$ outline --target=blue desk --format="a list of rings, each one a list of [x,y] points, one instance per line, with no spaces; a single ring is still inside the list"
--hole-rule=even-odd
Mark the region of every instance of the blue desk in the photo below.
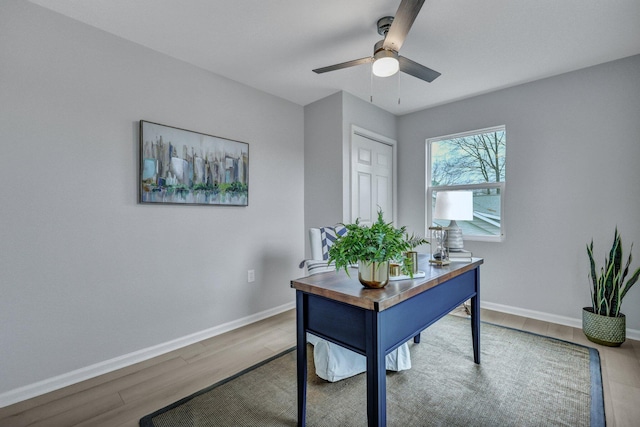
[[[291,285],[296,291],[297,335],[297,372],[298,426],[306,425],[307,350],[306,331],[367,356],[367,413],[369,426],[386,426],[386,380],[385,355],[412,338],[419,343],[420,332],[470,298],[472,308],[471,325],[474,359],[475,363],[480,364],[480,312],[479,303],[481,258],[475,258],[470,262],[455,262],[443,267],[430,265],[426,256],[422,254],[419,259],[419,269],[427,274],[424,278],[391,282],[384,289],[366,289],[357,281],[357,270],[353,270],[350,278],[343,272],[330,272],[293,280]]]

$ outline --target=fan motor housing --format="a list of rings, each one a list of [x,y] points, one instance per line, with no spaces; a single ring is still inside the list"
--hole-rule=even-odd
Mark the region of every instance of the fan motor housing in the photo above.
[[[386,49],[383,47],[384,41],[384,39],[379,41],[374,45],[374,50],[373,57],[377,59],[377,58],[385,56],[395,56],[397,59],[398,53],[395,51],[390,49]]]

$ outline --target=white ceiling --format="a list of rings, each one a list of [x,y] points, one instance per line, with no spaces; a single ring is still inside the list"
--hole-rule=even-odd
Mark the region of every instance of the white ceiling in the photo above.
[[[29,0],[35,3],[152,49],[301,105],[305,105],[341,90],[369,101],[394,114],[402,114],[640,53],[640,0],[427,0],[399,52],[404,56],[442,73],[433,83],[427,83],[403,73],[385,79],[371,78],[370,65],[365,65],[318,75],[312,69],[371,55],[375,42],[381,39],[376,30],[376,22],[381,16],[394,15],[401,0]]]

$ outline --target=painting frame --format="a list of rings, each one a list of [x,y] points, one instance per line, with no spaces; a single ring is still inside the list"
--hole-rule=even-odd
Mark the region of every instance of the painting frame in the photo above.
[[[142,204],[166,204],[220,206],[248,206],[249,196],[249,147],[248,143],[144,120],[139,121],[139,157],[138,202]]]

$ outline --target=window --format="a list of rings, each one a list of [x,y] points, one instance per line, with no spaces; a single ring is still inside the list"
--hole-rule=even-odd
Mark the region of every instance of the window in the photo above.
[[[501,241],[504,237],[504,222],[502,216],[504,203],[506,154],[506,133],[505,126],[427,139],[427,224],[445,226],[449,225],[449,220],[432,220],[432,213],[434,209],[437,191],[472,190],[474,217],[472,221],[457,221],[465,239],[483,241]]]

